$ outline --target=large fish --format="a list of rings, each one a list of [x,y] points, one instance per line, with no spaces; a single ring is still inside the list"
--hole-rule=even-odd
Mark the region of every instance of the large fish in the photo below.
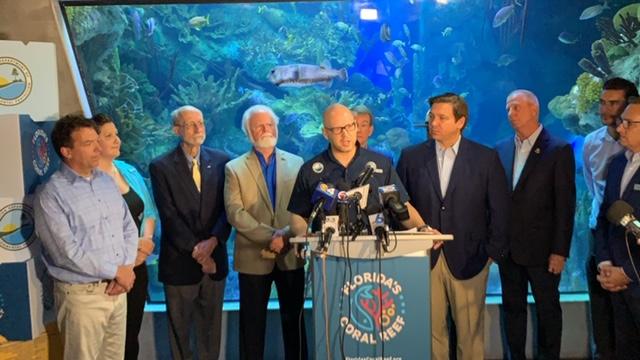
[[[267,77],[270,82],[280,87],[301,87],[319,84],[329,87],[332,83],[334,78],[338,78],[344,81],[349,80],[346,68],[338,69],[334,69],[328,64],[317,65],[305,64],[290,64],[275,67],[271,69]]]
[[[594,5],[587,8],[582,12],[579,18],[581,20],[585,20],[590,19],[597,16],[601,14],[604,10],[609,8],[607,3],[606,0],[604,4],[602,4]]]
[[[514,15],[515,11],[515,4],[511,4],[503,7],[500,9],[498,11],[495,15],[493,21],[493,28],[495,28],[499,27],[505,23],[510,17]]]

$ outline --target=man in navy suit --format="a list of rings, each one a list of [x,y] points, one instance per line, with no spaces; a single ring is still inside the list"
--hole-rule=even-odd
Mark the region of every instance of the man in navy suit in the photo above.
[[[606,213],[614,201],[621,199],[634,207],[634,216],[640,219],[640,174],[637,170],[640,164],[640,102],[638,98],[630,98],[629,103],[622,114],[617,130],[620,135],[620,143],[627,149],[612,159],[608,169],[604,197],[598,219],[595,233],[597,262],[599,271],[598,280],[603,288],[611,292],[611,299],[614,317],[616,359],[640,359],[640,278],[638,270],[640,263],[640,247],[634,237],[626,235],[622,226],[612,224],[607,221]]]
[[[225,282],[228,271],[226,243],[230,230],[225,214],[223,193],[225,165],[229,159],[226,154],[203,146],[206,135],[205,124],[201,111],[191,106],[183,106],[172,112],[173,132],[181,138],[181,143],[175,149],[153,161],[149,166],[154,195],[159,211],[162,229],[159,268],[159,280],[164,283],[169,323],[170,348],[174,359],[191,359],[190,336],[191,325],[195,324],[198,354],[200,359],[218,359],[220,348],[221,321]]]
[[[538,332],[537,357],[544,359],[559,359],[562,325],[562,314],[559,298],[559,288],[560,276],[569,253],[573,229],[575,208],[575,162],[572,148],[569,144],[553,137],[539,124],[539,104],[536,95],[526,90],[515,90],[507,98],[506,108],[511,125],[515,131],[515,136],[498,143],[497,148],[510,185],[510,198],[508,239],[510,256],[499,267],[501,279],[505,329],[509,352],[512,359],[525,359],[528,284],[530,284],[536,304]]]
[[[458,359],[477,359],[479,355],[484,353],[484,310],[490,258],[499,262],[506,257],[506,241],[508,190],[505,176],[496,151],[462,137],[462,132],[468,121],[468,108],[464,98],[452,93],[446,93],[429,99],[428,127],[431,139],[403,150],[398,164],[397,171],[409,194],[411,202],[426,222],[444,234],[453,234],[455,240],[434,246],[431,256],[432,263],[431,286],[432,359],[449,359],[449,331],[447,321],[448,307],[456,327]]]

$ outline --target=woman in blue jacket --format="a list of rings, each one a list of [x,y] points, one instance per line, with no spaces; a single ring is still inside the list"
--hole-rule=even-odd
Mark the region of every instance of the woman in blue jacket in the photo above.
[[[137,359],[139,350],[138,336],[143,316],[145,303],[148,296],[148,275],[145,260],[152,252],[154,248],[153,238],[158,216],[158,212],[152,197],[140,173],[131,165],[119,160],[115,160],[120,154],[121,141],[118,135],[118,131],[113,121],[107,114],[96,114],[93,118],[98,130],[101,153],[99,168],[114,179],[123,197],[140,232],[140,236],[134,270],[136,278],[133,288],[127,293],[127,318],[125,348],[125,359]]]

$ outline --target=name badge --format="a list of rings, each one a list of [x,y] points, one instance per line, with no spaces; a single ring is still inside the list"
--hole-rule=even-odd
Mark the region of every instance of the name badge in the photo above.
[[[640,191],[640,184],[634,184],[633,190],[636,191]]]

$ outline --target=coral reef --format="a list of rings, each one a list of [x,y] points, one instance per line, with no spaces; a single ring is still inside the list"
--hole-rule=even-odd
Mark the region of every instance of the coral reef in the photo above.
[[[603,81],[609,78],[619,76],[636,83],[640,82],[640,50],[638,46],[640,27],[639,12],[640,4],[636,3],[624,7],[618,10],[613,19],[602,17],[597,20],[596,25],[603,37],[593,42],[591,48],[591,56],[593,61],[583,58],[577,63],[584,72],[577,79],[569,94],[555,97],[547,106],[554,116],[561,119],[565,127],[574,133],[583,135],[593,130],[601,125],[596,106]]]
[[[573,133],[585,135],[601,126],[601,122],[599,117],[596,112],[596,107],[602,87],[602,80],[588,73],[582,73],[578,77],[569,94],[562,96],[557,96],[549,102],[548,108],[555,117],[561,119],[565,127]]]

